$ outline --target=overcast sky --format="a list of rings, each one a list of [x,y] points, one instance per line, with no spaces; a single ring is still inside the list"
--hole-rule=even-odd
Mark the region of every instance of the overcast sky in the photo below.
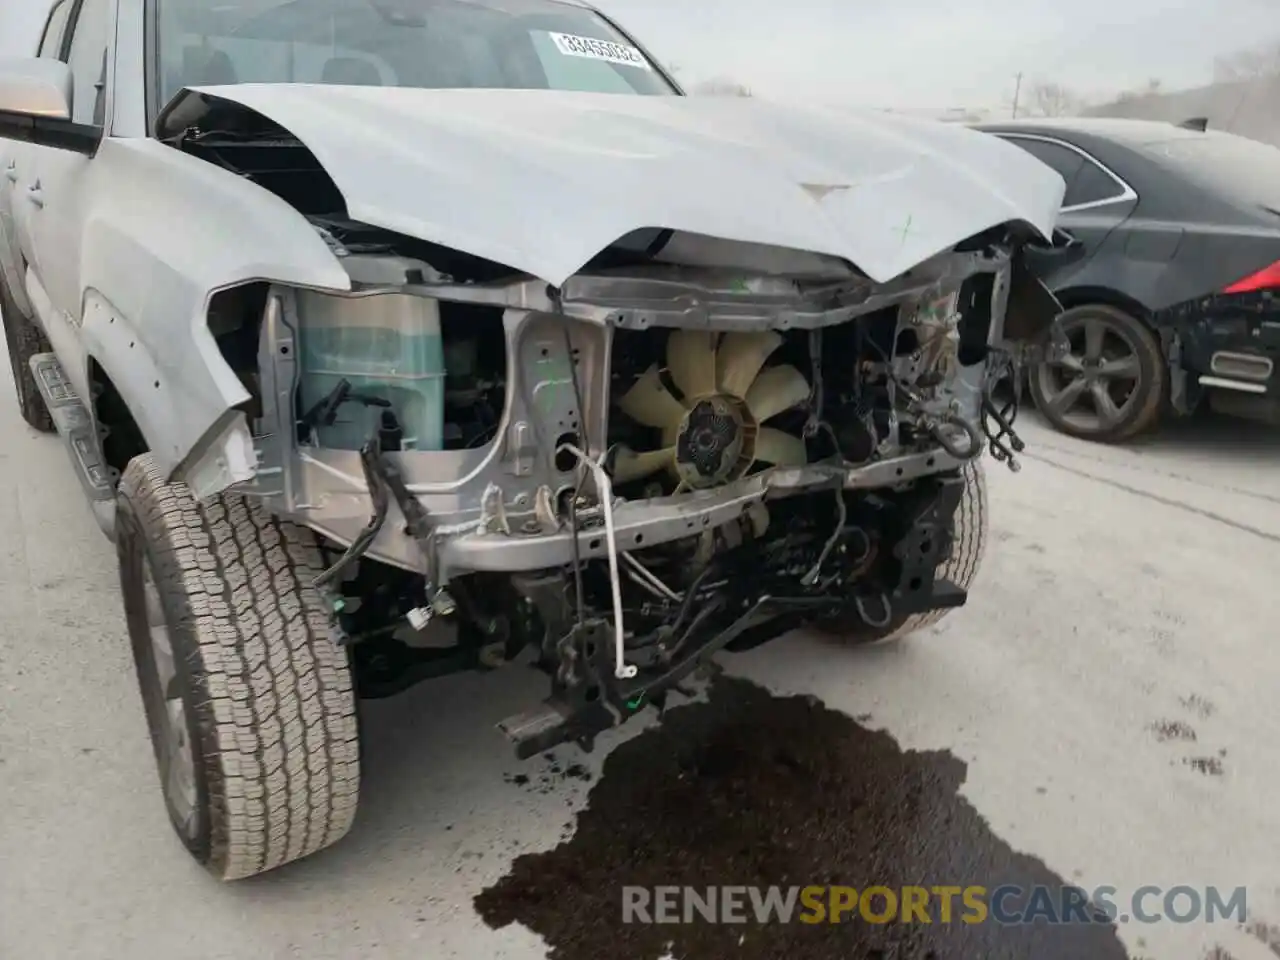
[[[1105,96],[1159,77],[1168,89],[1209,82],[1213,55],[1257,42],[1280,40],[1278,0],[861,0],[597,0],[665,61],[679,63],[684,76],[694,79],[726,74],[765,95],[786,98],[805,97],[882,107],[924,108],[997,107],[1011,99],[1016,74],[1023,72],[1027,82],[1053,80],[1087,95]],[[22,53],[41,25],[46,0],[0,0],[0,51]]]

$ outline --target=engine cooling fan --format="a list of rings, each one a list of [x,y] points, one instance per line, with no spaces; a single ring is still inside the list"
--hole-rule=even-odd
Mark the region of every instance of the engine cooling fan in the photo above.
[[[792,365],[764,366],[767,359],[784,341],[776,332],[718,334],[704,331],[677,330],[668,338],[666,368],[683,399],[678,399],[663,384],[657,364],[649,368],[618,403],[623,412],[638,423],[661,430],[663,449],[648,451],[619,448],[613,467],[614,481],[621,483],[647,477],[665,468],[690,487],[705,489],[743,476],[754,463],[794,466],[808,462],[803,438],[761,424],[810,398],[810,385],[800,371]]]

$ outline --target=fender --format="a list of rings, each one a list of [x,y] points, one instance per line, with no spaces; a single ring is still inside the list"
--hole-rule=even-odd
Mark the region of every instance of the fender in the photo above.
[[[103,369],[115,384],[152,451],[157,454],[157,438],[178,436],[182,430],[178,406],[171,395],[173,385],[162,372],[151,349],[134,324],[100,290],[88,289],[85,296],[81,336],[87,355]],[[233,403],[241,400],[227,396]]]
[[[106,140],[88,169],[84,196],[94,198],[86,216],[79,275],[85,350],[111,378],[167,478],[202,475],[196,491],[204,496],[253,474],[252,448],[244,459],[248,431],[236,407],[250,397],[221,355],[206,322],[210,297],[219,290],[258,280],[326,290],[350,290],[350,279],[321,237],[294,208],[261,187],[154,140]],[[234,463],[218,477],[210,477],[203,460],[231,452]]]

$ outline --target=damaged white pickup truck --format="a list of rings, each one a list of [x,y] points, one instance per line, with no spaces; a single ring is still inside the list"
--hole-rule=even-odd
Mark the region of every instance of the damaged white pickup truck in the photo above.
[[[523,756],[592,736],[654,705],[720,649],[763,642],[810,623],[860,643],[899,637],[962,604],[982,555],[986,505],[980,458],[985,449],[1009,463],[1019,445],[990,388],[1053,321],[1058,305],[1022,264],[1023,246],[1050,238],[1065,189],[1061,177],[1019,149],[980,132],[877,113],[789,107],[747,99],[689,98],[629,35],[585,4],[541,0],[59,0],[35,58],[0,64],[0,307],[24,419],[64,437],[98,519],[117,545],[123,603],[168,813],[187,848],[219,878],[244,878],[321,849],[345,834],[355,813],[360,770],[356,702],[454,671],[531,663],[551,678],[547,702],[502,724]]]

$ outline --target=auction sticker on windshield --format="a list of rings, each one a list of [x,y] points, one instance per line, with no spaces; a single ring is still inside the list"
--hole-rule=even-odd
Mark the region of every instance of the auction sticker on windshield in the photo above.
[[[637,48],[626,44],[555,32],[548,32],[560,53],[567,56],[580,57],[651,70],[651,66]]]

